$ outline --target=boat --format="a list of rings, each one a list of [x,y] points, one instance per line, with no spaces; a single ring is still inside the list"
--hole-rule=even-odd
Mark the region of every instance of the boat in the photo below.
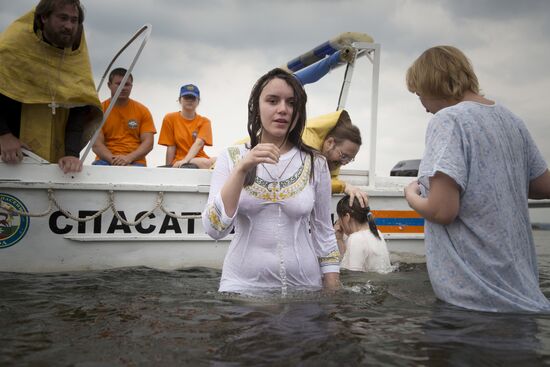
[[[118,167],[85,165],[81,173],[64,175],[56,164],[51,164],[29,152],[19,166],[0,163],[0,272],[48,272],[92,270],[139,266],[170,270],[187,267],[199,267],[221,268],[232,235],[217,241],[206,235],[202,227],[200,215],[207,202],[211,170],[146,167]],[[337,108],[344,109],[353,74],[355,63],[364,60],[372,66],[370,133],[368,144],[369,170],[341,170],[341,179],[365,190],[369,195],[370,204],[394,260],[424,261],[423,219],[406,204],[402,190],[414,177],[376,176],[376,137],[380,47],[369,35],[348,32],[326,42],[294,59],[288,64],[293,72],[318,67],[320,62],[331,58],[337,61],[329,67],[345,66],[345,73]],[[334,208],[341,195],[335,194],[332,199]],[[336,53],[343,54],[340,58],[332,57]]]

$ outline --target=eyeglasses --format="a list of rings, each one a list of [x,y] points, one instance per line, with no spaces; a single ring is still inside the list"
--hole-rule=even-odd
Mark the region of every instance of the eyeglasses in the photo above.
[[[338,152],[340,157],[339,160],[343,165],[347,164],[354,161],[354,157],[351,157],[342,152],[340,149],[341,148],[335,148]]]
[[[196,96],[188,94],[189,95],[184,95],[181,97],[185,100],[194,101],[198,98]]]

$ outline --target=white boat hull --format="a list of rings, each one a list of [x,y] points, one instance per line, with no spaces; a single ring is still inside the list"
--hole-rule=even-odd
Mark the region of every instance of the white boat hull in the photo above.
[[[80,174],[62,175],[57,165],[41,164],[23,164],[15,166],[0,165],[0,200],[3,204],[0,214],[15,210],[29,212],[32,216],[10,214],[5,226],[0,226],[0,271],[19,272],[46,272],[90,270],[142,266],[168,270],[198,266],[221,268],[232,235],[216,242],[204,233],[199,216],[207,201],[211,171],[190,169],[86,166]],[[407,179],[395,178],[394,183],[369,191],[372,209],[380,209],[411,212],[402,196],[402,188]],[[405,225],[402,233],[386,233],[389,249],[400,259],[410,253],[410,261],[422,261],[424,250],[422,233],[406,233]],[[367,174],[350,172],[349,180],[361,185],[367,183]],[[134,222],[152,210],[139,224],[123,222]],[[334,204],[340,198],[335,195]]]

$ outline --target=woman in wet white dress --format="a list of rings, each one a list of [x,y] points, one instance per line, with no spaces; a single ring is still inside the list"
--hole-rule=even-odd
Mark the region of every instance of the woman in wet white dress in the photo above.
[[[328,167],[325,159],[317,152],[303,143],[301,137],[306,121],[305,105],[307,97],[303,88],[292,75],[281,69],[274,69],[260,78],[253,88],[248,105],[248,128],[250,143],[229,148],[220,154],[212,178],[208,202],[202,216],[203,225],[209,235],[216,239],[226,237],[234,227],[235,233],[224,261],[219,291],[246,294],[255,294],[277,290],[333,290],[339,288],[339,253],[330,216],[331,185]]]

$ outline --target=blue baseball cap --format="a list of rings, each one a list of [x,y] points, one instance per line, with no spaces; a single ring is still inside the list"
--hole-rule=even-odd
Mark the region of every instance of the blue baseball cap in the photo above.
[[[200,98],[200,92],[197,86],[196,86],[192,84],[188,84],[183,86],[182,86],[180,90],[180,97],[187,95],[192,95],[196,97],[196,98]]]

